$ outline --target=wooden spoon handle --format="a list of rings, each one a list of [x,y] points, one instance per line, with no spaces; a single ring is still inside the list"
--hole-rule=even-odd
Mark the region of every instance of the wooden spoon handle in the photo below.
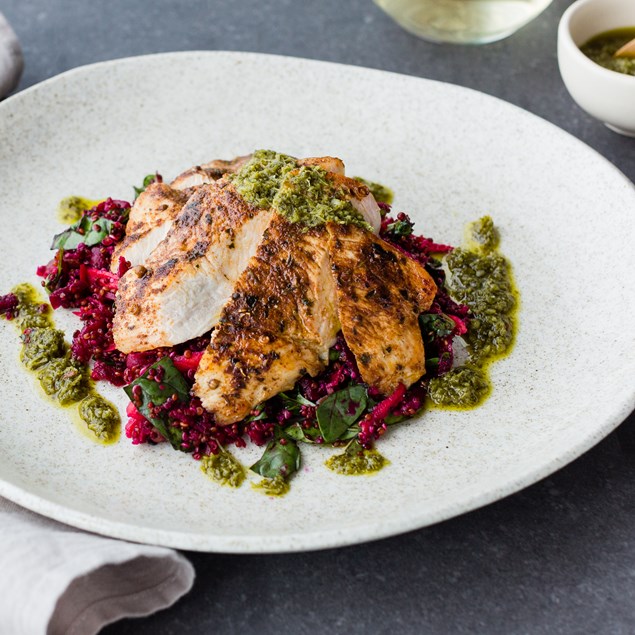
[[[635,38],[628,42],[614,53],[614,57],[635,57]]]

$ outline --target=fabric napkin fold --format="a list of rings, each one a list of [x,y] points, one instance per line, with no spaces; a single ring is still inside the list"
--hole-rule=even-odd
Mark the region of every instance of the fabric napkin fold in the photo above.
[[[194,569],[189,561],[172,549],[135,544],[86,533],[34,514],[0,497],[0,538],[2,542],[0,553],[0,633],[15,635],[94,635],[105,625],[125,617],[145,616],[169,606],[191,589],[194,579]]]

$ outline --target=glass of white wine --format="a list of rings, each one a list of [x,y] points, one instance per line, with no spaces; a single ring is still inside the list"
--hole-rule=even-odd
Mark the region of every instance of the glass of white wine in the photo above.
[[[418,36],[432,41],[471,44],[487,43],[507,37],[526,24],[548,7],[552,0],[373,0],[381,8],[406,29]]]

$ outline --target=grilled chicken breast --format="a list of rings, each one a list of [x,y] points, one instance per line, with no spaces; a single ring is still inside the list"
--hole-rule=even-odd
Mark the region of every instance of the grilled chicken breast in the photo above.
[[[242,420],[256,405],[293,386],[303,374],[316,375],[328,365],[328,354],[340,329],[357,360],[363,380],[388,394],[400,383],[410,385],[425,373],[423,345],[417,315],[429,308],[437,289],[424,268],[363,227],[330,222],[310,228],[301,223],[291,223],[273,209],[256,208],[245,201],[225,174],[241,168],[250,157],[240,157],[232,161],[216,161],[187,170],[170,185],[152,184],[137,200],[131,212],[128,235],[116,253],[139,265],[128,271],[119,281],[113,330],[116,347],[125,353],[175,345],[203,334],[215,326],[209,346],[200,362],[193,391],[221,425]],[[297,166],[317,166],[326,169],[335,189],[325,196],[346,197],[377,234],[380,224],[379,207],[366,185],[344,176],[344,164],[335,157],[317,157],[298,160]],[[299,187],[292,180],[286,179],[280,188]],[[277,196],[273,205],[284,205]]]
[[[307,229],[298,223],[290,223],[275,213],[254,257],[236,283],[231,299],[226,305],[196,374],[194,393],[199,396],[205,408],[214,414],[219,424],[228,424],[241,420],[257,405],[282,391],[292,388],[298,378],[307,373],[315,375],[327,365],[329,348],[333,345],[340,327],[335,305],[335,285],[328,256],[328,234],[324,226]]]
[[[123,352],[141,351],[177,344],[201,335],[209,330],[217,321],[223,306],[232,293],[236,281],[255,253],[273,212],[252,207],[238,194],[230,183],[223,179],[214,183],[202,185],[190,198],[164,240],[154,250],[143,265],[129,270],[119,281],[113,330],[115,345]]]
[[[124,240],[116,247],[113,253],[111,268],[114,273],[118,270],[120,256],[135,266],[143,263],[155,247],[164,239],[176,218],[189,198],[189,193],[176,190],[164,183],[155,182],[149,185],[136,199],[131,209]]]
[[[357,226],[328,223],[329,251],[336,284],[338,315],[344,337],[355,357],[364,382],[379,389],[382,394],[390,394],[400,382],[409,386],[425,373],[424,348],[417,315],[429,308],[436,293],[436,285],[423,266],[400,252],[377,236]]]
[[[194,166],[177,177],[169,184],[152,182],[137,198],[132,206],[124,240],[115,249],[112,259],[111,270],[115,273],[119,266],[120,257],[125,258],[133,267],[144,263],[153,250],[167,235],[174,221],[189,198],[198,186],[218,180],[225,174],[237,171],[252,155],[228,160],[215,160],[201,166]]]
[[[184,190],[213,182],[221,178],[224,174],[236,172],[250,159],[252,155],[246,155],[229,160],[215,160],[199,166],[194,166],[177,176],[170,184],[171,187],[178,190]]]
[[[211,187],[219,176],[238,171],[252,155],[228,161],[214,161],[185,172],[170,185],[152,184],[138,198],[131,216],[132,229],[113,258],[113,271],[117,269],[120,256],[144,268],[129,271],[120,279],[116,305],[116,316],[113,326],[115,343],[122,352],[141,351],[163,346],[171,346],[203,334],[215,324],[224,303],[231,294],[234,283],[253,255],[272,214],[250,207],[236,192],[226,179],[219,180],[219,188]],[[298,165],[315,165],[333,171],[334,178],[343,178],[344,163],[335,157],[313,157],[299,160]],[[195,173],[212,181],[198,186],[189,178]],[[179,187],[189,186],[188,190],[173,189]],[[180,206],[165,201],[178,201]]]

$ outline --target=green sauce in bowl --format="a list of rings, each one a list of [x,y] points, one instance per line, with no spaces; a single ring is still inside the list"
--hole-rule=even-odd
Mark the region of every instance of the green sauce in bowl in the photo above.
[[[635,27],[627,27],[603,32],[595,36],[580,47],[580,50],[590,59],[601,66],[610,70],[624,74],[635,76],[635,57],[614,57],[614,54],[623,46],[630,41],[635,38]]]

